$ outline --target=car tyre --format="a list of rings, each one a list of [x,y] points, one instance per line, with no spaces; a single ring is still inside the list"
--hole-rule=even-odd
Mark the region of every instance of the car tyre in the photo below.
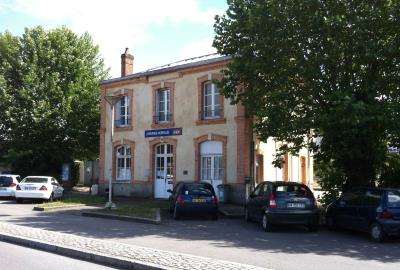
[[[218,220],[218,213],[214,213],[212,216],[212,220]]]
[[[319,228],[318,224],[309,224],[308,226],[308,230],[311,232],[317,232]]]
[[[382,227],[379,223],[375,222],[371,224],[370,229],[370,235],[371,239],[375,242],[383,242],[385,239],[385,234]]]
[[[176,206],[175,207],[173,213],[173,217],[175,220],[179,220],[180,216],[178,212],[178,210]]]
[[[334,220],[332,216],[328,216],[327,218],[326,216],[326,225],[329,230],[334,230],[338,227],[335,224]]]
[[[269,232],[271,231],[271,224],[268,217],[266,213],[265,212],[262,216],[261,223],[261,225],[264,231]]]
[[[24,201],[20,198],[16,198],[16,202],[19,204],[20,204]]]
[[[62,201],[64,197],[64,192],[63,190],[59,198],[59,201]]]
[[[247,222],[251,222],[251,218],[250,217],[248,208],[246,206],[245,211],[245,221]]]
[[[54,193],[51,193],[51,194],[48,200],[49,202],[53,202],[54,200]]]

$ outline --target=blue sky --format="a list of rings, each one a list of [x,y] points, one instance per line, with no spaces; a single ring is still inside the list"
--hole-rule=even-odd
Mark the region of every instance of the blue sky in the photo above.
[[[135,72],[158,66],[179,60],[215,52],[211,45],[214,34],[213,26],[215,14],[224,14],[227,8],[226,0],[96,0],[0,0],[0,32],[9,31],[15,35],[21,35],[26,27],[33,27],[41,25],[47,29],[58,27],[64,25],[79,34],[88,32],[92,35],[94,42],[100,46],[100,50],[107,66],[111,67],[110,76],[115,77],[120,76],[120,56],[125,47],[129,47],[135,58],[134,67]]]

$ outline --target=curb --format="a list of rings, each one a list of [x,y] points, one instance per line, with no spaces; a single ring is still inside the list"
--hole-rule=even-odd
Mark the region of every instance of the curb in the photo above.
[[[87,206],[84,204],[73,204],[75,205],[58,206],[46,207],[34,206],[33,209],[35,211],[49,211],[62,209],[66,209],[78,207]]]
[[[125,221],[136,222],[149,224],[160,225],[162,221],[161,218],[160,210],[158,207],[156,210],[156,218],[154,219],[135,217],[127,216],[123,216],[108,214],[99,213],[91,212],[82,212],[81,214],[82,216],[91,217],[102,218],[118,220]]]
[[[26,238],[18,237],[0,233],[0,240],[3,241],[28,247],[53,253],[73,258],[80,259],[114,267],[117,267],[125,269],[152,270],[156,270],[167,269],[161,267],[154,264],[142,262],[134,260],[128,260],[116,257],[107,256],[99,253],[84,251],[63,246],[59,245],[51,244],[43,242],[31,240]]]

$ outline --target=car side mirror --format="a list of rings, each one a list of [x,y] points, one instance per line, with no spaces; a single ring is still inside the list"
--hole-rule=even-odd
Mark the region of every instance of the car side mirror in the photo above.
[[[253,198],[257,196],[253,193],[251,193],[249,197],[252,198]]]
[[[171,189],[168,189],[167,192],[172,193],[173,193]]]

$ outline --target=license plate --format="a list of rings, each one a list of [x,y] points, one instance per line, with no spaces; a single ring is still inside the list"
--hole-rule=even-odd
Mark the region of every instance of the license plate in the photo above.
[[[24,190],[36,190],[36,187],[25,187]]]
[[[8,189],[4,187],[0,187],[0,190],[6,190]]]
[[[206,202],[206,199],[192,199],[192,203],[193,202],[199,203]]]
[[[305,208],[305,204],[303,203],[288,203],[287,206],[289,208]]]

